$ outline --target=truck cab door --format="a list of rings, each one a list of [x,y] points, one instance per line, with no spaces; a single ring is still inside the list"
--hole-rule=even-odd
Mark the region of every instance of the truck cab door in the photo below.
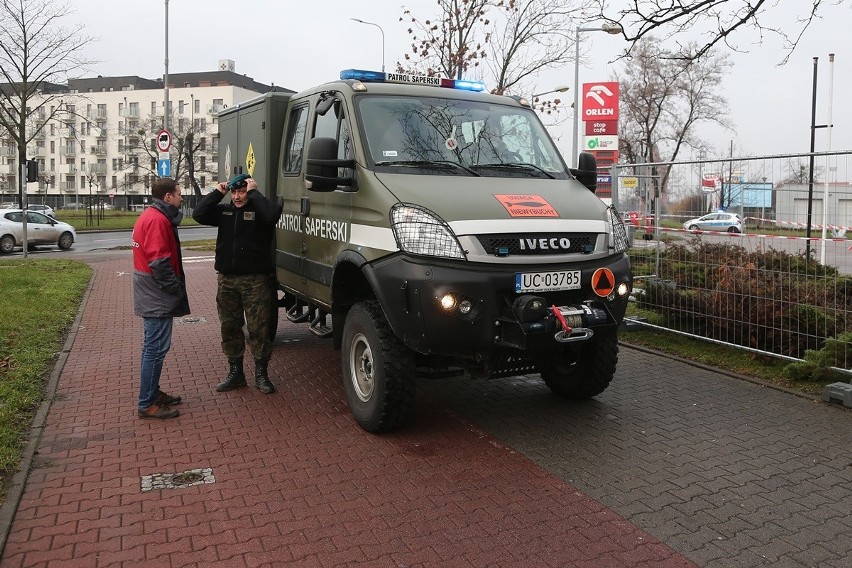
[[[349,187],[340,187],[333,191],[312,191],[303,183],[303,193],[300,205],[304,223],[304,238],[301,259],[302,273],[308,295],[331,306],[331,283],[336,260],[347,247],[350,239],[351,215],[354,196]],[[317,101],[313,118],[312,138],[324,138],[335,139],[337,146],[337,159],[354,159],[354,149],[345,101],[338,93],[321,93]],[[354,176],[351,169],[340,168],[339,177]]]

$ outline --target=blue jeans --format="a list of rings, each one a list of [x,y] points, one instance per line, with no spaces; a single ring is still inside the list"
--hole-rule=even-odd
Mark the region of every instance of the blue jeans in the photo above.
[[[153,405],[159,394],[159,382],[164,360],[171,346],[173,323],[173,317],[147,317],[142,319],[144,332],[141,362],[141,374],[138,410],[144,410]]]

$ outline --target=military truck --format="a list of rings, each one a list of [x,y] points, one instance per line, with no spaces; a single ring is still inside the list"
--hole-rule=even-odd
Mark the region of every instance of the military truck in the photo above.
[[[262,191],[283,201],[284,211],[278,224],[275,251],[280,302],[290,322],[302,322],[341,352],[343,382],[353,417],[368,432],[384,432],[403,426],[413,413],[417,379],[432,377],[493,378],[537,373],[556,396],[584,400],[603,392],[612,380],[618,360],[617,335],[632,286],[627,232],[618,212],[595,196],[597,173],[593,155],[580,154],[578,169],[569,169],[534,110],[524,98],[488,94],[481,83],[430,77],[349,69],[338,80],[297,93],[270,93],[226,110],[219,115],[221,180],[245,171],[256,178]]]

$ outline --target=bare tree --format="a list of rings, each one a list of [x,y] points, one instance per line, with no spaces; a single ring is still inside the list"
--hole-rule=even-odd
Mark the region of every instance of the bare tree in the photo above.
[[[710,54],[699,60],[693,61],[680,59],[661,47],[655,39],[647,38],[636,46],[632,57],[628,60],[620,77],[620,116],[619,120],[620,152],[628,163],[672,162],[686,145],[695,148],[707,146],[696,134],[697,126],[709,123],[730,127],[726,117],[727,100],[719,93],[718,87],[727,65],[727,56]],[[650,173],[655,196],[663,195],[667,184],[668,168],[656,168]]]
[[[563,67],[574,60],[574,35],[569,23],[578,20],[591,5],[591,0],[580,0],[568,3],[563,0],[511,0],[502,5],[502,18],[494,23],[487,48],[491,56],[484,59],[495,83],[492,92],[500,94],[512,91],[523,92],[528,84],[542,71],[559,67]]]
[[[602,19],[622,25],[624,38],[631,43],[626,52],[631,53],[639,41],[657,32],[676,40],[680,33],[700,31],[705,39],[701,42],[680,44],[676,56],[688,59],[698,59],[705,55],[715,46],[721,43],[735,51],[739,50],[733,39],[738,32],[749,29],[757,33],[761,41],[767,35],[774,35],[780,38],[785,46],[787,54],[782,63],[786,62],[813,21],[817,18],[821,6],[828,4],[840,4],[846,0],[800,0],[796,7],[807,11],[805,16],[792,15],[789,22],[771,26],[766,24],[766,12],[773,7],[777,13],[783,9],[775,2],[764,0],[687,0],[674,2],[663,2],[659,0],[634,0],[623,3],[623,7],[613,10],[611,0],[596,0],[595,20]],[[787,14],[797,14],[789,6]]]
[[[55,103],[66,90],[61,84],[67,84],[69,76],[85,67],[89,62],[81,57],[82,49],[94,40],[84,35],[82,24],[72,28],[63,27],[60,22],[73,12],[69,3],[52,0],[0,0],[0,77],[4,83],[0,87],[0,125],[7,131],[18,147],[18,164],[26,162],[27,145],[49,121],[63,111],[64,105]],[[19,183],[19,201],[23,207],[23,183]]]
[[[406,62],[396,64],[401,71],[413,67],[420,69],[427,74],[461,78],[463,73],[472,67],[478,67],[485,55],[484,46],[490,39],[488,28],[490,22],[486,17],[486,11],[498,4],[502,4],[502,0],[436,0],[439,8],[440,20],[427,19],[423,20],[412,15],[409,9],[404,11],[400,21],[410,23],[408,31],[412,38],[412,55],[405,54]]]
[[[529,94],[529,87],[541,71],[564,66],[574,59],[574,39],[571,30],[573,21],[579,21],[593,4],[593,0],[575,0],[568,2],[561,0],[437,0],[439,15],[434,19],[421,20],[406,10],[400,20],[411,24],[408,30],[413,39],[412,54],[405,54],[405,61],[397,64],[399,71],[415,69],[425,74],[457,77],[474,72],[473,78],[482,79],[491,85],[494,93]],[[544,103],[545,110],[554,111],[553,105]]]

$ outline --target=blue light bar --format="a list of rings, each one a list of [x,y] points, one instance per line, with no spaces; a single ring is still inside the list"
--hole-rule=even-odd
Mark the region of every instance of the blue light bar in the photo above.
[[[354,69],[348,69],[340,72],[340,79],[343,80],[352,79],[371,82],[384,82],[386,79],[386,74],[383,72],[379,72]]]
[[[454,88],[462,90],[466,90],[480,92],[485,90],[485,83],[477,81],[459,80],[454,80]]]

